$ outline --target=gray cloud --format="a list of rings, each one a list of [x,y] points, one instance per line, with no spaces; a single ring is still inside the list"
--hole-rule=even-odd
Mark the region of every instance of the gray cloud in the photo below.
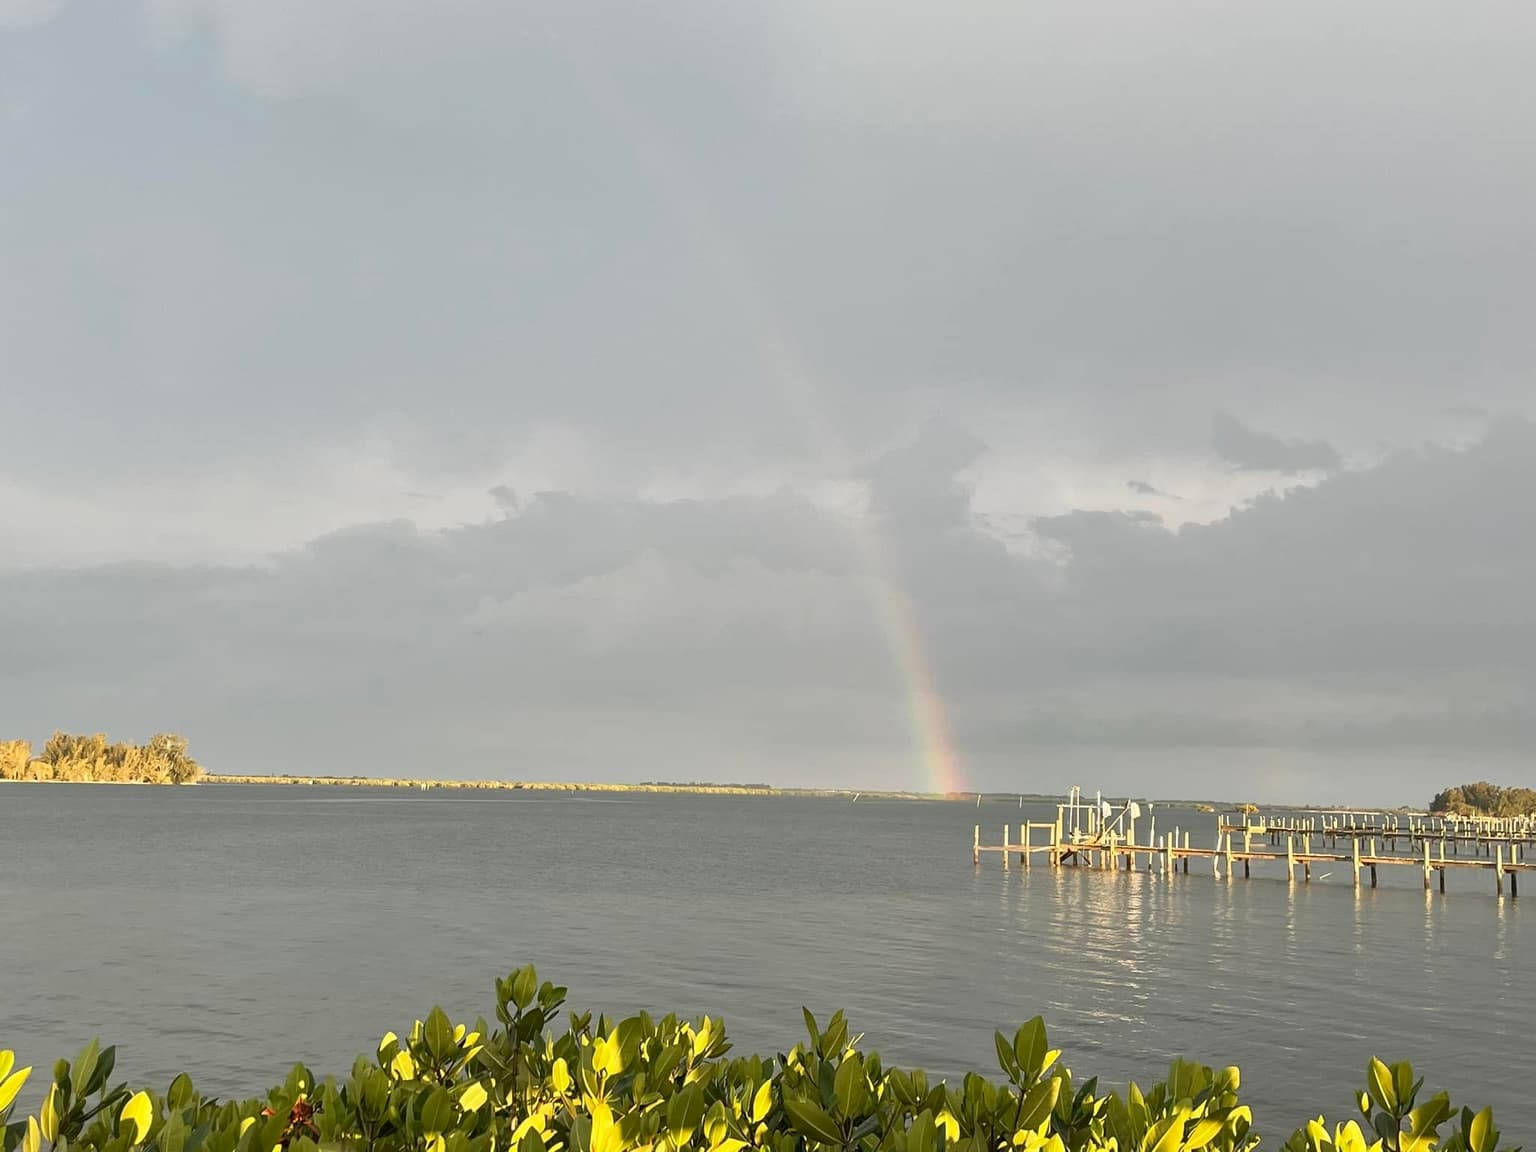
[[[1527,592],[1536,576],[1536,547],[1518,530],[1536,481],[1536,425],[1502,424],[1476,449],[1422,451],[1259,503],[1214,526],[1169,531],[1140,516],[1082,512],[1038,522],[1036,531],[1066,550],[1066,565],[1008,553],[971,523],[953,477],[971,450],[938,427],[871,467],[892,481],[881,501],[884,568],[873,564],[846,517],[789,495],[650,504],[536,495],[506,518],[432,534],[398,522],[337,533],[253,569],[124,566],[0,577],[0,625],[8,724],[75,727],[186,727],[209,762],[234,771],[270,768],[276,747],[294,767],[472,776],[736,777],[920,786],[923,771],[906,739],[907,684],[875,605],[879,580],[897,580],[913,600],[919,632],[977,785],[1010,787],[1019,761],[1079,765],[1072,748],[1237,748],[1352,757],[1393,748],[1492,757],[1536,752],[1536,621]],[[1344,775],[1316,792],[1344,798],[1393,782]],[[1175,771],[1158,790],[1200,790],[1202,780]],[[1409,800],[1432,781],[1415,777],[1400,786]],[[1061,787],[1072,781],[1046,774],[1028,786]]]
[[[900,434],[925,395],[986,425],[997,408],[1034,412],[1061,444],[1087,439],[1103,454],[1196,454],[1214,408],[1341,447],[1415,442],[1434,431],[1452,400],[1527,413],[1534,341],[1520,307],[1536,182],[1517,112],[1536,98],[1528,20],[1462,20],[1451,43],[1431,5],[1372,5],[1379,38],[1340,28],[1326,5],[1295,4],[1274,38],[1190,4],[1149,18],[1124,5],[1116,22],[1088,21],[1068,7],[989,4],[974,24],[798,4],[758,11],[689,2],[657,21],[607,3],[592,11],[389,4],[385,19],[354,3],[322,19],[300,3],[241,6],[161,0],[159,39],[143,35],[135,5],[73,5],[50,24],[14,35],[0,142],[11,162],[0,226],[0,343],[7,349],[0,425],[26,428],[0,469],[30,478],[69,458],[48,483],[80,493],[103,481],[260,463],[304,441],[335,451],[378,438],[415,471],[479,477],[532,429],[558,424],[592,429],[628,473],[711,445],[740,462],[816,454],[814,427],[828,424],[855,457]],[[802,404],[784,381],[809,380]]]
[[[1315,470],[1334,471],[1343,464],[1339,454],[1331,445],[1324,442],[1287,441],[1249,429],[1228,413],[1217,413],[1213,421],[1212,443],[1219,457],[1238,468],[1259,471],[1273,471],[1289,474]]]

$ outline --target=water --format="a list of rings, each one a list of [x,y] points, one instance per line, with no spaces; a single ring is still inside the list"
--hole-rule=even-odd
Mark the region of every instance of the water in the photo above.
[[[1006,805],[642,795],[598,797],[218,786],[181,790],[0,784],[0,1045],[43,1067],[95,1035],[118,1042],[123,1073],[161,1083],[185,1067],[205,1091],[246,1096],[278,1080],[296,1058],[340,1075],[388,1029],[401,1030],[437,1002],[459,1017],[491,1016],[493,978],[528,960],[571,989],[572,1008],[724,1014],[738,1050],[784,1051],[799,1038],[801,1004],[823,1016],[839,1006],[887,1059],[954,1076],[973,1068],[995,1073],[991,1031],[1042,1013],[1069,1067],[1114,1083],[1159,1078],[1174,1055],[1239,1066],[1260,1127],[1274,1139],[1320,1108],[1347,1119],[1369,1054],[1408,1059],[1460,1103],[1493,1104],[1509,1140],[1536,1144],[1536,1115],[1526,1101],[1536,1062],[1525,1035],[1536,1016],[1536,926],[1519,902],[1495,900],[1487,873],[1452,874],[1450,896],[1426,896],[1413,869],[1385,870],[1382,890],[1354,892],[1347,864],[1313,885],[1286,886],[1279,874],[1226,884],[1198,871],[1186,878],[1042,868],[1004,873],[995,855],[974,868],[969,855],[974,822],[996,843],[1003,823],[1047,814]],[[1158,808],[1159,831],[1178,824],[1213,843],[1214,817]]]

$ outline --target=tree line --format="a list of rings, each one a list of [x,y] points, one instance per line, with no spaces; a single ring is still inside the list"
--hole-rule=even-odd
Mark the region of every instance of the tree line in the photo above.
[[[1536,790],[1518,787],[1506,788],[1484,781],[1449,788],[1436,795],[1430,806],[1431,813],[1452,815],[1479,815],[1504,818],[1536,814]]]
[[[143,745],[109,741],[104,734],[77,735],[56,731],[46,742],[40,755],[34,756],[30,740],[0,741],[0,780],[180,784],[197,782],[204,769],[188,754],[188,739],[173,733],[158,733]]]

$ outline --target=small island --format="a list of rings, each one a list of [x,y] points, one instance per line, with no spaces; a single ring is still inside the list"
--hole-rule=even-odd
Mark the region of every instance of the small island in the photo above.
[[[173,733],[158,733],[143,745],[109,741],[103,733],[86,736],[54,732],[37,757],[29,740],[0,740],[0,780],[164,784],[186,784],[198,782],[204,771],[188,753],[188,739]]]

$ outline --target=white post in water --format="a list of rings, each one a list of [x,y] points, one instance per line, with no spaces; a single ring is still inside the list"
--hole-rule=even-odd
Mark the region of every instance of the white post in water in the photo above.
[[[1009,825],[1006,821],[1003,828],[1002,857],[1003,870],[1008,871],[1010,866],[1009,859]]]

